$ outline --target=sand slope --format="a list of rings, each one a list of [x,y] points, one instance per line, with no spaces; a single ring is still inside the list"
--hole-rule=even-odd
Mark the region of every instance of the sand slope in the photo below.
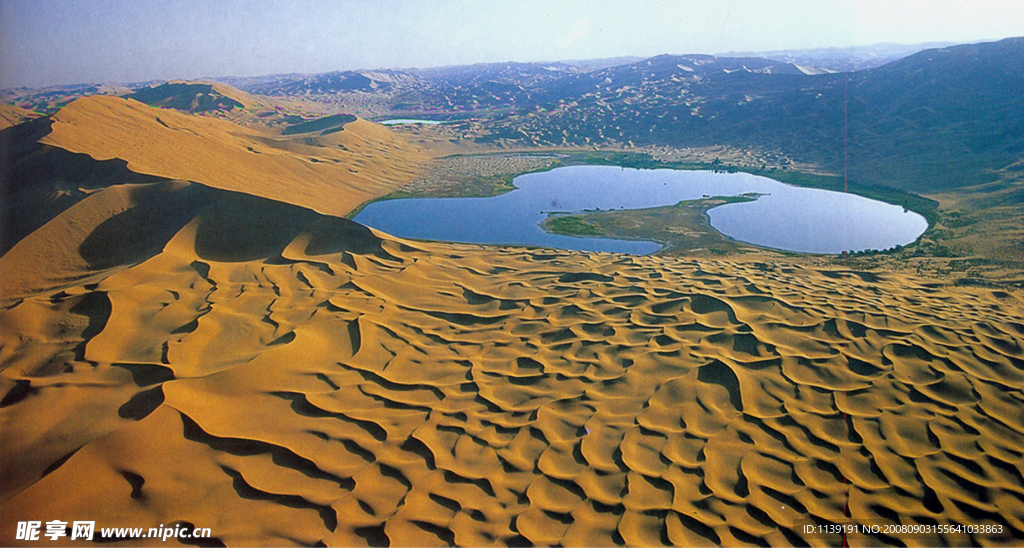
[[[839,538],[811,539],[798,526],[808,516],[838,522],[847,506],[856,519],[1001,525],[1006,535],[854,540],[854,544],[1017,545],[1024,536],[1024,314],[1019,299],[997,291],[945,288],[909,277],[813,270],[776,265],[415,243],[389,238],[353,223],[254,197],[212,190],[204,208],[181,222],[158,251],[134,256],[99,280],[42,287],[0,310],[0,544],[14,544],[12,529],[21,520],[96,520],[98,526],[148,527],[180,521],[207,528],[227,546],[503,545],[582,546],[838,545]],[[109,189],[107,198],[149,203],[133,189]],[[189,190],[185,187],[146,187],[158,197]],[[151,540],[125,540],[128,545],[162,545]]]
[[[100,160],[118,158],[127,161],[129,169],[137,173],[190,181],[221,189],[236,191],[299,205],[326,214],[342,216],[366,201],[388,193],[416,175],[425,157],[387,129],[365,121],[350,124],[342,131],[321,140],[275,137],[270,133],[240,126],[227,121],[183,114],[173,110],[153,108],[133,100],[102,96],[80,98],[52,116],[52,131],[40,142]]]
[[[38,118],[40,115],[34,112],[16,106],[5,104],[0,104],[0,130],[14,126],[31,119]]]
[[[252,109],[265,106],[264,101],[233,87],[215,82],[171,80],[165,83],[151,86],[129,94],[128,98],[142,102],[154,107],[169,108],[194,113],[200,113],[212,111],[222,113],[226,111]]]
[[[209,81],[191,81],[174,80],[125,94],[124,97],[142,102],[150,106],[177,110],[182,112],[218,118],[258,129],[271,129],[275,132],[294,123],[296,119],[307,119],[336,114],[336,107],[301,100],[252,95],[225,84]]]
[[[112,270],[117,270],[144,260],[160,252],[171,237],[201,211],[208,208],[217,191],[181,180],[144,184],[116,184],[89,194],[15,244],[0,260],[0,294],[6,299],[16,299],[39,292],[83,284],[92,279],[102,279]]]

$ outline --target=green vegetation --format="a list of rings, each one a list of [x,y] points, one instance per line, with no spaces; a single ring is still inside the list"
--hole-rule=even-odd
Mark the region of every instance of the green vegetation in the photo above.
[[[477,146],[491,142],[525,151],[558,150],[562,158],[547,165],[497,175],[483,171],[450,179],[450,185],[427,190],[433,195],[458,196],[494,195],[511,189],[515,175],[565,165],[604,165],[643,169],[676,169],[750,173],[794,185],[851,193],[903,207],[924,216],[930,227],[916,243],[884,250],[873,250],[838,258],[792,256],[800,261],[836,261],[869,269],[907,270],[930,276],[997,279],[1024,287],[1024,227],[1019,218],[1024,198],[1024,164],[1020,157],[1024,135],[1016,130],[1022,109],[1019,99],[1024,38],[945,48],[939,56],[926,51],[869,71],[814,76],[752,73],[722,78],[723,70],[736,71],[732,59],[708,59],[696,66],[685,57],[660,56],[647,62],[606,68],[584,75],[556,75],[522,66],[506,66],[467,85],[439,79],[420,95],[408,94],[397,100],[415,102],[426,112],[479,113],[464,129]],[[711,253],[734,253],[739,245],[714,240],[694,203],[659,210],[601,212],[578,217],[609,235],[673,242],[665,251],[707,249]],[[508,94],[493,95],[493,83],[515,83]],[[663,153],[627,152],[631,150],[657,150],[680,161],[657,160]],[[828,173],[810,173],[793,161]],[[848,166],[849,180],[837,174]],[[584,231],[584,224],[565,230]]]
[[[574,215],[550,216],[542,226],[548,232],[572,236],[603,236],[620,239],[654,241],[665,245],[659,254],[691,253],[719,255],[749,252],[764,252],[761,248],[732,240],[710,226],[707,210],[727,203],[748,202],[756,199],[756,195],[749,195],[706,198],[681,202],[672,206],[627,210],[597,211]]]
[[[711,162],[701,163],[669,162],[656,160],[646,153],[592,151],[570,155],[566,163],[619,166],[628,168],[643,169],[710,170],[732,173],[741,172],[770,178],[785,183],[797,186],[842,192],[844,188],[843,177],[835,175],[814,174],[787,169],[755,168],[725,164],[717,159]],[[920,214],[932,225],[936,222],[938,202],[910,192],[885,186],[866,184],[850,180],[847,186],[850,193],[900,206]]]
[[[574,216],[565,216],[549,217],[541,226],[550,233],[571,236],[601,236],[605,233],[597,226],[583,219],[582,216],[572,215]]]
[[[592,212],[579,215],[554,217],[545,222],[545,229],[558,234],[648,240],[665,244],[659,254],[711,255],[765,254],[793,261],[823,262],[848,268],[913,271],[920,275],[962,280],[1001,280],[1004,286],[1024,287],[1024,279],[1020,279],[1021,253],[1015,235],[1019,234],[1019,210],[1014,208],[1018,179],[1009,178],[999,184],[946,195],[944,200],[954,200],[940,208],[937,201],[907,191],[849,180],[849,192],[900,206],[921,214],[928,220],[929,228],[919,240],[906,246],[852,253],[847,256],[816,256],[761,248],[729,239],[710,227],[706,210],[725,203],[751,199],[742,197],[721,197],[686,202],[662,208]],[[513,181],[518,175],[573,165],[603,165],[642,169],[716,170],[722,172],[743,172],[768,177],[788,184],[843,192],[842,176],[809,173],[783,168],[735,166],[719,161],[701,163],[660,161],[645,153],[620,151],[562,151],[543,159],[543,153],[512,155],[507,153],[454,155],[440,161],[460,164],[458,173],[446,173],[443,186],[428,189],[405,188],[382,199],[433,196],[463,197],[476,196],[494,196],[514,189]],[[493,173],[494,162],[504,162],[502,173]]]
[[[696,169],[695,167],[681,168],[675,163],[669,163],[656,160],[646,153],[623,152],[617,151],[590,151],[583,153],[577,153],[569,156],[570,163],[613,166],[638,169],[662,169],[666,168],[681,169]]]
[[[842,192],[843,181],[841,176],[814,174],[787,169],[755,168],[731,165],[717,159],[703,163],[660,161],[643,152],[593,151],[559,151],[558,156],[512,155],[504,153],[454,155],[441,159],[442,184],[429,187],[415,182],[376,200],[431,197],[489,197],[514,190],[513,180],[520,175],[574,165],[595,165],[642,169],[707,170],[732,173],[741,172],[767,177],[787,184]],[[551,216],[542,226],[551,233],[572,236],[607,236],[612,238],[650,240],[666,244],[662,253],[684,253],[695,249],[717,254],[764,250],[751,245],[732,241],[711,228],[706,211],[719,205],[754,200],[755,196],[720,196],[685,202],[670,207]],[[932,232],[938,219],[937,202],[908,192],[892,188],[851,183],[849,192],[903,207],[921,213],[928,221]],[[918,246],[859,252],[855,257],[868,258],[881,254],[922,254],[925,247]],[[494,169],[494,162],[507,162],[503,173],[480,175]],[[927,248],[949,258],[948,248],[931,244]],[[801,254],[772,251],[779,254],[797,257]],[[363,209],[364,205],[347,216],[353,218]],[[511,163],[531,158],[532,163]],[[460,165],[458,170],[450,168],[453,163]]]

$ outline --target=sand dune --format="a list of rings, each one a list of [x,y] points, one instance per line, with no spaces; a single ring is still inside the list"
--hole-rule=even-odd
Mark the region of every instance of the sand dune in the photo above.
[[[169,181],[155,184],[119,184],[91,193],[59,215],[21,240],[0,259],[0,294],[6,299],[15,299],[50,289],[82,284],[93,278],[103,278],[114,270],[142,261],[160,252],[170,237],[200,212],[208,207],[215,190],[181,181]]]
[[[123,96],[152,106],[226,120],[260,130],[271,128],[276,133],[284,127],[294,124],[296,118],[309,119],[336,114],[335,108],[329,105],[317,104],[312,102],[279,97],[255,96],[225,84],[211,81],[191,81],[174,80],[132,92],[126,90]]]
[[[31,119],[38,118],[40,115],[34,112],[16,106],[5,104],[0,104],[0,130],[14,126]]]
[[[52,116],[51,132],[40,142],[100,160],[118,158],[127,161],[129,169],[137,173],[195,182],[216,188],[240,192],[299,205],[321,213],[342,216],[364,202],[390,192],[415,176],[426,157],[386,129],[365,121],[348,124],[345,130],[331,135],[323,142],[312,140],[301,143],[222,120],[183,114],[172,110],[154,108],[132,100],[101,96],[80,98]]]
[[[264,106],[266,101],[227,85],[215,82],[173,80],[168,82],[148,87],[132,93],[128,97],[155,107],[170,108],[195,113],[214,111],[221,112],[258,108]]]
[[[179,183],[102,190],[96,202],[123,204],[127,212],[181,193],[202,192],[204,208],[166,223],[143,250],[114,252],[85,201],[73,212],[106,268],[101,278],[78,283],[55,276],[0,310],[1,525],[3,544],[14,544],[10,529],[21,520],[96,520],[98,526],[153,526],[181,521],[211,529],[216,540],[228,545],[428,546],[467,545],[663,546],[838,545],[839,537],[813,538],[798,528],[803,519],[842,521],[845,506],[856,519],[1001,525],[1003,536],[939,536],[850,540],[857,545],[1015,545],[1024,535],[1024,420],[1024,313],[1016,296],[990,290],[948,288],[910,277],[725,261],[672,259],[418,243],[395,239],[347,221],[255,197]],[[150,540],[126,540],[129,545],[167,545]]]

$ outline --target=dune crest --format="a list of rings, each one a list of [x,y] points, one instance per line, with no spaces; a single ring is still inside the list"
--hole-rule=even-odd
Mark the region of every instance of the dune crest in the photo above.
[[[329,215],[343,216],[362,203],[388,193],[416,175],[426,157],[384,128],[370,128],[368,122],[333,135],[332,140],[323,144],[307,141],[297,143],[263,131],[242,127],[227,121],[183,114],[173,110],[153,108],[133,100],[103,96],[90,96],[76,100],[52,116],[52,131],[41,142],[101,160],[117,158],[127,161],[129,169],[138,173],[195,182],[216,188],[244,193],[298,205]]]
[[[171,80],[165,83],[155,85],[122,95],[122,97],[139,101],[150,106],[177,110],[185,113],[211,116],[228,120],[239,124],[261,128],[283,123],[297,112],[302,112],[309,116],[310,104],[283,98],[273,98],[253,95],[223,83],[212,81]]]
[[[40,117],[40,114],[16,106],[5,104],[0,104],[0,130],[2,130],[19,124],[25,121]]]
[[[181,521],[208,528],[226,545],[404,546],[490,545],[657,546],[834,545],[838,539],[810,539],[796,526],[805,518],[842,521],[844,505],[859,519],[1003,524],[1004,536],[935,536],[911,540],[925,545],[1008,544],[1024,535],[1022,500],[1024,316],[1017,298],[988,290],[943,288],[913,277],[819,270],[776,265],[417,243],[395,239],[350,222],[251,196],[224,192],[187,220],[145,261],[135,257],[100,280],[35,292],[0,310],[2,422],[0,528],[40,517],[96,519],[98,526],[153,526]]]
[[[242,91],[221,83],[198,81],[171,80],[165,83],[148,87],[129,94],[127,98],[139,101],[155,107],[170,108],[191,113],[220,112],[256,108],[264,105],[264,101]]]
[[[0,258],[0,295],[4,301],[16,299],[41,291],[45,292],[82,284],[93,278],[108,276],[110,270],[117,270],[144,260],[160,252],[170,237],[206,207],[216,191],[183,181],[168,181],[163,183],[113,185],[91,193],[21,240]]]

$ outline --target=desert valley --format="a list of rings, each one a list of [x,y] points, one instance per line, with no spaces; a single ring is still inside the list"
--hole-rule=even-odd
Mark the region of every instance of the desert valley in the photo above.
[[[450,67],[3,90],[0,110],[0,546],[84,546],[68,536],[37,542],[15,536],[21,522],[95,520],[98,544],[121,546],[1020,546],[1024,537],[1024,37],[930,48],[885,59],[846,58],[841,66],[810,58],[672,55],[572,63],[506,63]],[[360,218],[389,203],[508,197],[527,177],[598,167],[728,174],[868,198],[920,217],[920,230],[899,244],[815,254],[753,243],[716,230],[715,209],[756,203],[758,193],[701,191],[695,198],[644,208],[543,206],[543,230],[566,238],[652,242],[646,255],[502,242],[483,244],[391,233]],[[163,527],[210,528],[209,538],[98,535],[101,527]],[[841,524],[877,525],[874,532],[830,530]],[[436,225],[459,225],[465,218],[427,216]]]

